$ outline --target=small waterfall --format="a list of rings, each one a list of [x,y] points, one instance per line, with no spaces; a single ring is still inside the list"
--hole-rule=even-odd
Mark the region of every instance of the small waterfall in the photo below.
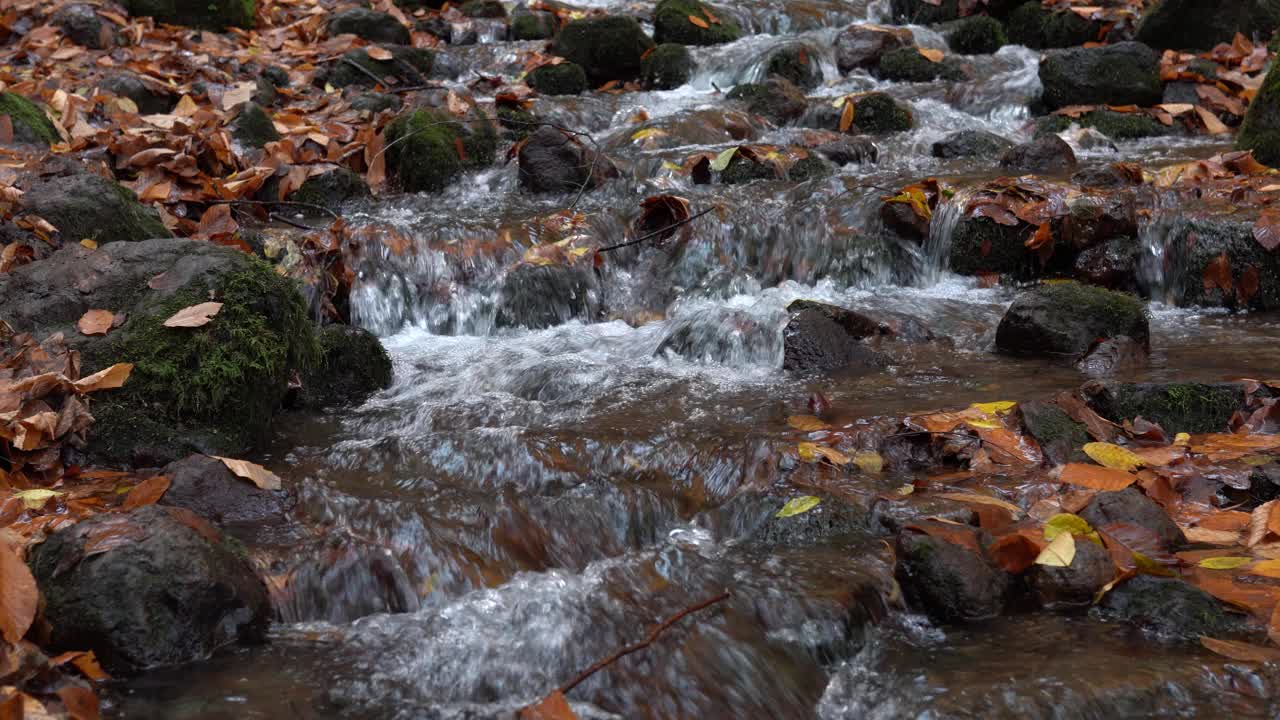
[[[925,244],[924,261],[919,278],[920,285],[932,285],[938,283],[949,268],[951,247],[954,233],[963,215],[962,209],[966,201],[965,193],[961,192],[949,198],[943,198],[934,210],[929,227],[929,234]]]

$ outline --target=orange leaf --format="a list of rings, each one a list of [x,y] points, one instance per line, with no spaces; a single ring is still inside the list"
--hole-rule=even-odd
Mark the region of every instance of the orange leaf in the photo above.
[[[998,539],[990,545],[988,552],[992,560],[999,566],[1008,572],[1014,574],[1020,573],[1031,567],[1042,549],[1040,543],[1028,536],[1020,533],[1015,533]]]
[[[1098,466],[1076,463],[1071,463],[1062,467],[1058,479],[1062,482],[1103,491],[1117,491],[1128,487],[1136,482],[1137,476],[1132,473]]]
[[[114,313],[108,310],[96,309],[91,309],[82,316],[77,323],[77,327],[83,335],[105,335],[111,328],[115,319]]]
[[[938,49],[918,48],[920,54],[931,62],[936,63],[940,63],[944,57],[944,52]]]
[[[278,490],[282,487],[280,478],[262,466],[247,461],[216,456],[212,456],[222,462],[234,474],[242,478],[250,480],[258,487],[265,490]]]
[[[689,15],[688,19],[690,23],[700,28],[704,29],[708,29],[709,25],[707,21],[701,18],[694,15]]]
[[[852,126],[855,118],[855,104],[850,100],[846,99],[845,105],[839,123],[839,132],[844,133],[848,132]]]
[[[90,689],[73,686],[67,686],[57,691],[57,695],[62,701],[69,715],[72,720],[100,720],[100,707],[98,697]]]
[[[194,328],[206,325],[218,314],[222,307],[222,303],[214,302],[206,302],[185,308],[177,312],[163,323],[164,327],[175,328]]]
[[[136,508],[154,504],[159,501],[169,488],[171,483],[168,477],[161,475],[157,475],[143,481],[129,491],[122,506],[124,510],[131,510]]]
[[[1197,105],[1194,109],[1204,124],[1207,132],[1212,135],[1230,134],[1231,130],[1217,118],[1218,117],[1204,107]]]
[[[34,579],[27,566],[6,541],[0,539],[0,638],[11,644],[17,644],[26,633],[34,619],[39,598],[38,590]]]
[[[467,158],[467,154],[461,137],[454,137],[455,150],[461,162],[466,162]]]
[[[71,383],[79,393],[89,393],[101,390],[115,389],[123,386],[130,375],[134,366],[130,363],[118,363],[94,374]]]
[[[518,715],[518,720],[578,720],[578,717],[572,710],[563,694],[558,690],[553,692],[542,700],[535,704],[527,706],[521,709]]]
[[[1263,663],[1280,660],[1280,650],[1251,644],[1239,641],[1217,639],[1201,635],[1200,640],[1201,645],[1212,652],[1237,661]]]

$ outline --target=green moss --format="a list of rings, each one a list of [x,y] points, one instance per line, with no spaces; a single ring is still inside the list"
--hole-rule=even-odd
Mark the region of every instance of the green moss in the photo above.
[[[812,89],[822,82],[822,74],[817,61],[812,52],[799,45],[782,48],[770,56],[766,65],[766,74],[770,76],[778,76],[784,78],[798,87],[804,89]]]
[[[878,66],[878,73],[881,78],[897,82],[929,82],[937,79],[956,80],[963,78],[963,73],[952,63],[945,62],[936,63],[923,56],[916,47],[907,47],[894,50],[882,56]]]
[[[758,162],[736,154],[719,176],[720,183],[730,185],[747,183],[758,180],[777,180],[777,175],[772,164],[765,162]]]
[[[694,69],[694,62],[688,49],[683,45],[667,43],[660,45],[644,59],[642,75],[646,87],[665,90],[677,88],[687,83],[691,77]]]
[[[1037,129],[1041,132],[1060,133],[1074,124],[1095,129],[1113,139],[1122,140],[1164,136],[1170,134],[1170,129],[1151,117],[1141,113],[1119,113],[1107,110],[1089,112],[1077,118],[1055,115],[1043,118],[1037,122]]]
[[[255,0],[123,0],[123,4],[132,16],[150,16],[160,22],[219,31],[224,31],[231,27],[252,28],[254,24]]]
[[[706,12],[706,6],[696,0],[660,0],[655,9],[653,18],[654,30],[654,40],[658,43],[675,43],[683,45],[710,45],[731,42],[741,37],[741,29],[726,13]],[[705,20],[708,27],[702,28],[690,21],[689,17],[697,17]],[[719,23],[710,21],[712,17],[718,19]]]
[[[1146,317],[1147,311],[1145,303],[1134,295],[1099,288],[1072,281],[1067,281],[1041,285],[1035,290],[1050,303],[1072,308],[1072,313],[1096,319],[1105,337],[1114,337],[1128,334],[1130,329]]]
[[[967,55],[993,54],[1009,42],[1003,24],[996,19],[986,16],[974,16],[962,20],[958,27],[948,35],[948,42],[953,52]]]
[[[281,136],[277,131],[269,114],[260,106],[255,103],[247,103],[241,107],[240,112],[231,125],[231,133],[233,138],[242,145],[255,148],[263,148],[267,143],[279,140]]]
[[[518,141],[527,137],[537,129],[538,118],[532,112],[509,107],[498,107],[496,113],[499,123],[505,130],[504,136],[509,140]]]
[[[1280,4],[1272,0],[1233,0],[1229,2],[1206,2],[1202,0],[1163,0],[1147,14],[1137,31],[1137,40],[1161,50],[1166,49],[1193,51],[1209,51],[1219,43],[1230,43],[1237,32],[1242,33],[1247,37],[1261,30],[1270,30],[1280,25]]]
[[[953,21],[960,17],[959,0],[942,0],[936,4],[925,0],[891,0],[891,12],[895,21],[922,24],[932,24]]]
[[[393,371],[392,363],[386,351],[375,336],[359,328],[340,325],[330,325],[321,329],[318,334],[320,361],[307,382],[308,392],[321,404],[359,400],[390,385]]]
[[[119,184],[100,176],[88,173],[80,173],[40,184],[34,187],[35,192],[27,196],[27,209],[54,224],[66,240],[73,243],[87,238],[101,243],[117,241],[134,241],[170,237],[169,232],[156,214],[139,202],[133,192]]]
[[[889,95],[882,93],[871,93],[856,100],[854,124],[862,132],[870,134],[885,134],[910,130],[915,122],[909,109],[899,104]]]
[[[60,137],[51,121],[33,102],[17,93],[0,91],[0,115],[8,116],[13,127],[15,140],[28,143],[48,145],[59,141]]]
[[[586,73],[582,67],[572,62],[567,62],[556,64],[548,64],[537,67],[528,75],[526,81],[529,86],[541,94],[546,95],[575,95],[580,94],[587,89]]]
[[[469,0],[464,3],[459,8],[464,16],[476,18],[490,18],[494,19],[506,17],[506,11],[501,2],[494,0]]]
[[[380,46],[392,54],[392,59],[384,61],[371,59],[366,49],[360,48],[349,51],[336,62],[328,77],[329,84],[339,88],[354,85],[371,86],[375,84],[370,74],[378,78],[394,77],[404,82],[419,84],[429,75],[434,65],[434,54],[431,50],[395,45]]]
[[[613,80],[624,81],[638,78],[641,72],[643,54],[655,46],[654,41],[646,35],[635,18],[622,16],[606,16],[606,17],[575,20],[564,27],[554,41],[555,53],[583,67],[592,85],[598,86]]]
[[[1178,432],[1196,433],[1225,432],[1231,415],[1244,405],[1244,391],[1239,385],[1186,383],[1154,384],[1108,383],[1102,396],[1095,401],[1101,414],[1117,422],[1139,416],[1159,424],[1171,435]]]
[[[1273,63],[1258,94],[1249,106],[1237,137],[1236,148],[1244,150],[1251,150],[1258,161],[1272,167],[1280,167],[1280,63]]]
[[[444,188],[466,168],[487,166],[493,163],[496,153],[497,138],[495,129],[487,119],[479,118],[469,122],[461,122],[450,116],[430,110],[417,110],[402,114],[388,126],[386,131],[388,168],[404,189],[409,192],[438,191]],[[464,158],[458,153],[458,141],[461,141]]]
[[[802,92],[787,80],[772,77],[760,84],[746,84],[737,86],[726,95],[727,99],[745,103],[748,111],[766,118],[772,122],[779,125],[799,117],[807,109],[807,102]]]
[[[360,175],[346,168],[339,167],[328,172],[309,178],[287,198],[292,201],[312,204],[328,208],[361,197],[367,197],[370,193],[368,186]]]
[[[549,13],[537,12],[529,12],[516,15],[511,19],[510,32],[513,40],[543,40],[552,37],[555,31],[554,19]]]
[[[832,170],[829,164],[816,154],[811,154],[797,162],[788,170],[788,178],[794,182],[801,182],[830,175]]]
[[[1023,422],[1028,432],[1045,450],[1055,462],[1088,461],[1081,448],[1092,439],[1084,425],[1074,420],[1055,404],[1044,402],[1033,402],[1020,405]]]
[[[1059,48],[1081,45],[1096,38],[1099,28],[1089,21],[1072,12],[1057,13],[1045,9],[1038,0],[1034,0],[1019,7],[1010,14],[1008,21],[1008,38],[1010,42],[1036,49]]]

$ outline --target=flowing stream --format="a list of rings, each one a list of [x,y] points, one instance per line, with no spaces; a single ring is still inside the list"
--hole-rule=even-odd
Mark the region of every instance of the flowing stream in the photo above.
[[[526,251],[539,218],[563,210],[572,197],[522,194],[513,163],[468,175],[442,194],[384,199],[345,210],[352,223],[395,228],[409,246],[372,243],[360,264],[352,316],[381,337],[396,363],[394,386],[355,409],[288,420],[263,458],[297,492],[296,525],[257,529],[249,544],[284,598],[271,645],[226,650],[207,662],[149,674],[118,689],[107,714],[125,718],[505,718],[681,609],[726,590],[733,596],[583,683],[570,695],[581,718],[955,718],[1272,717],[1263,679],[1197,649],[1149,646],[1120,628],[1047,615],[1009,617],[979,628],[938,628],[895,607],[887,547],[861,514],[834,533],[783,532],[773,519],[788,479],[775,451],[811,392],[821,390],[848,416],[873,418],[982,401],[1037,398],[1083,382],[1071,367],[992,354],[994,331],[1012,293],[950,274],[940,260],[951,224],[944,205],[925,249],[883,241],[876,209],[885,191],[930,175],[994,177],[994,159],[936,160],[929,146],[950,131],[973,127],[1028,140],[1029,104],[1039,92],[1037,53],[1018,46],[972,60],[978,82],[893,84],[835,70],[832,38],[847,23],[882,21],[880,2],[750,0],[732,7],[751,34],[730,45],[693,50],[700,67],[692,83],[676,91],[537,99],[536,114],[589,133],[619,165],[621,177],[582,197],[585,231],[603,246],[621,242],[644,197],[672,192],[716,211],[695,222],[690,241],[676,249],[639,246],[611,253],[587,301],[607,310],[604,322],[569,319],[542,330],[506,330],[497,322],[505,273]],[[804,129],[770,129],[728,106],[720,92],[757,79],[771,49],[802,42],[825,71],[818,98],[878,88],[911,104],[915,130],[877,140],[880,159],[809,182],[698,186],[668,168],[695,152],[717,152],[743,140],[784,145]],[[781,369],[787,303],[799,298],[920,317],[954,346],[920,346],[879,372],[797,379]],[[1153,304],[1153,362],[1136,379],[1215,380],[1273,370],[1280,318],[1168,307]],[[448,48],[440,65],[460,85],[496,71],[515,77],[523,42]],[[1164,139],[1080,152],[1082,163],[1178,161],[1220,150],[1204,140]],[[863,507],[909,478],[851,473],[838,491]],[[649,15],[648,1],[588,0],[587,5]],[[946,45],[938,33],[915,27],[921,45]],[[632,140],[637,129],[665,130],[652,143]],[[1160,300],[1158,261],[1147,282]]]

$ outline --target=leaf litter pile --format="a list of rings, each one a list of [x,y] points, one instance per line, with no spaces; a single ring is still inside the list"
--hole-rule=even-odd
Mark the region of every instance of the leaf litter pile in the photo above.
[[[810,400],[810,413],[786,419],[797,440],[787,452],[806,471],[795,484],[839,496],[842,476],[852,472],[913,480],[875,498],[873,502],[918,509],[901,532],[924,534],[965,549],[1013,576],[1030,576],[1037,567],[1072,569],[1082,543],[1092,543],[1107,552],[1110,569],[1083,605],[1097,604],[1116,588],[1140,576],[1178,578],[1206,592],[1239,620],[1239,630],[1228,637],[1200,637],[1203,647],[1237,661],[1280,662],[1280,483],[1280,412],[1280,380],[1239,380],[1241,406],[1221,432],[1189,434],[1136,417],[1114,422],[1099,415],[1088,402],[1090,386],[1057,395],[1047,404],[1080,426],[1091,441],[1067,449],[1065,461],[1056,464],[1029,430],[1021,404],[1009,401],[976,404],[962,410],[920,413],[897,419],[855,422],[839,416],[820,393]],[[1116,517],[1094,525],[1081,515],[1099,496],[1138,493],[1181,533],[1173,540],[1157,523]],[[790,500],[776,513],[779,520],[801,515],[820,505],[819,495],[801,495]],[[940,503],[963,512],[939,512]]]

